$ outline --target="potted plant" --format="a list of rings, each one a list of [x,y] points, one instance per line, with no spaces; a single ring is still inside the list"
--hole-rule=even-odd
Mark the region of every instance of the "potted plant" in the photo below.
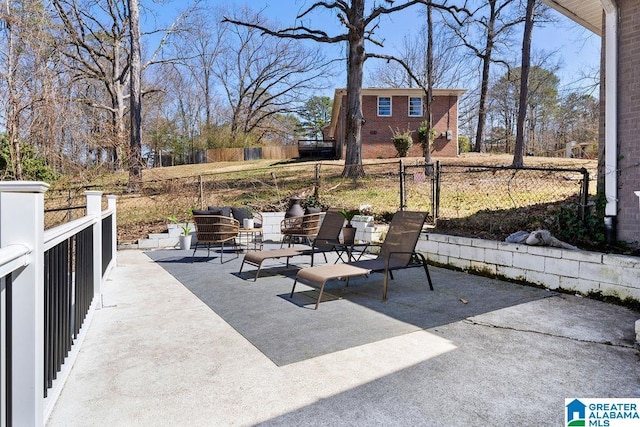
[[[342,232],[344,243],[350,245],[354,243],[356,231],[356,228],[352,226],[351,221],[355,215],[359,214],[359,210],[349,210],[343,209],[338,212],[346,219],[347,223],[343,228]]]
[[[181,230],[181,234],[179,237],[179,249],[184,250],[190,249],[192,240],[191,229],[188,220],[184,221],[180,220],[177,216],[171,214],[167,219],[178,226]]]

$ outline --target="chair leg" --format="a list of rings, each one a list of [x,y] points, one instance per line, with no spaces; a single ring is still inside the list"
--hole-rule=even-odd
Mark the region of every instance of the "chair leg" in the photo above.
[[[387,299],[387,294],[388,278],[391,273],[391,271],[386,271],[384,272],[383,287],[383,294],[382,301],[386,301]]]
[[[324,288],[326,283],[326,279],[322,284],[320,288],[318,298],[314,309],[317,310],[322,297]]]
[[[428,280],[429,286],[432,291],[434,290],[432,282],[428,268],[428,263],[427,265],[426,259],[423,254],[419,253],[415,254],[421,259],[421,263],[423,266]]]
[[[193,261],[195,254],[197,250],[198,244],[198,242],[196,242],[193,254],[192,255],[191,261],[193,264]]]
[[[254,278],[254,282],[258,280],[257,279],[261,270],[262,262],[261,262],[257,269],[256,274]]]
[[[297,279],[295,279],[294,282],[290,295],[290,298],[292,298],[294,293],[297,282]]]

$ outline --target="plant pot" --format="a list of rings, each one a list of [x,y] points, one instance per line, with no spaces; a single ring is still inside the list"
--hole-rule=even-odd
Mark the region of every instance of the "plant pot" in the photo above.
[[[285,213],[285,218],[297,217],[302,216],[305,214],[304,208],[300,205],[301,199],[298,197],[292,197],[290,200],[288,209]]]
[[[252,218],[244,218],[243,221],[243,228],[246,229],[253,229],[254,227],[254,219]]]
[[[351,245],[354,243],[356,231],[357,229],[354,227],[343,227],[342,231],[343,239],[343,243],[347,245]]]
[[[183,235],[179,236],[179,246],[180,250],[186,250],[190,249],[192,240],[192,235],[190,234],[188,235]]]

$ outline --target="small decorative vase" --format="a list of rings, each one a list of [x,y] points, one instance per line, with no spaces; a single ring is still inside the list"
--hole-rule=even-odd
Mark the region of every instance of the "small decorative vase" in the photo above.
[[[285,218],[296,217],[303,216],[305,211],[304,210],[300,204],[300,200],[302,200],[298,197],[292,197],[290,200],[288,209],[285,213]]]
[[[252,218],[244,218],[243,221],[243,228],[246,229],[253,229],[254,227],[254,219]]]

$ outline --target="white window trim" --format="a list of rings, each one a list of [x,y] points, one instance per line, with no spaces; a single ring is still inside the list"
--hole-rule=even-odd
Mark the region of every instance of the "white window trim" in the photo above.
[[[406,99],[408,99],[408,104],[407,109],[409,118],[410,117],[423,117],[424,112],[423,114],[424,109],[423,105],[423,101],[422,97],[414,96],[410,96]],[[411,114],[411,100],[416,98],[420,100],[420,114]]]
[[[377,106],[376,104],[377,110],[377,116],[380,117],[392,117],[393,115],[393,104],[392,97],[390,96],[378,96],[377,99]],[[387,115],[381,115],[380,112],[380,98],[389,99],[389,114]]]

